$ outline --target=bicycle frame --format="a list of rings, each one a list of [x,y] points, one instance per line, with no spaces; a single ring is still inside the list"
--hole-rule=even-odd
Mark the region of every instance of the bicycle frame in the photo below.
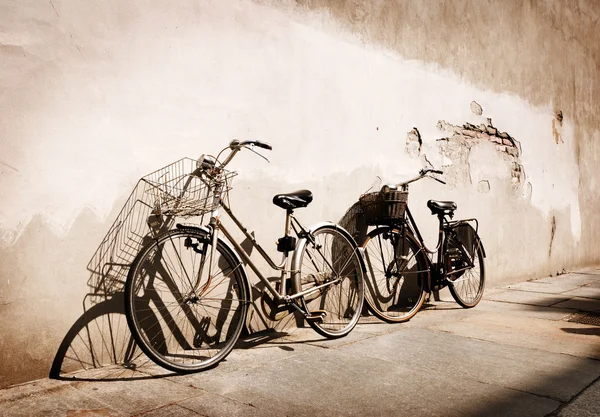
[[[434,250],[430,250],[426,245],[417,225],[407,205],[405,212],[405,220],[401,225],[402,233],[406,233],[407,229],[416,239],[420,247],[426,254],[425,258],[427,265],[427,292],[434,290],[438,290],[446,286],[448,276],[462,272],[474,267],[472,260],[465,256],[467,266],[461,269],[455,270],[449,273],[445,267],[445,258],[447,247],[447,237],[448,231],[460,224],[471,222],[475,222],[475,236],[480,245],[480,240],[477,233],[478,227],[478,222],[475,218],[450,221],[447,219],[445,214],[438,214],[438,241]],[[437,256],[436,262],[433,262],[433,257],[435,253]]]
[[[213,179],[215,183],[212,192],[212,205],[213,209],[210,213],[210,219],[208,227],[211,238],[211,251],[209,255],[209,267],[208,276],[212,277],[212,263],[219,238],[219,232],[222,232],[227,240],[246,264],[247,263],[279,305],[284,304],[291,305],[306,316],[307,312],[293,301],[321,290],[331,285],[337,284],[340,280],[339,278],[311,288],[307,290],[297,292],[291,295],[286,294],[287,280],[292,278],[295,271],[293,267],[294,261],[290,262],[292,268],[288,268],[289,251],[284,251],[281,262],[277,264],[266,252],[249,232],[248,230],[234,214],[223,198],[227,185],[227,181],[219,176],[223,167],[227,165],[239,150],[234,150],[221,165],[221,168],[215,168]],[[229,217],[273,270],[281,271],[279,292],[261,272],[244,249],[235,239],[221,221],[219,215],[219,210],[222,207]],[[284,238],[291,236],[292,229],[298,238],[296,249],[303,238],[312,241],[310,230],[305,229],[293,215],[293,210],[286,210]],[[188,178],[182,188],[180,197],[184,195],[194,177],[198,178],[208,186],[207,179],[203,177],[204,168],[198,167]],[[161,231],[168,230],[174,219],[170,214],[153,232],[155,236]],[[244,276],[247,281],[244,265],[240,264]],[[324,256],[323,258],[331,268],[332,267]]]
[[[293,301],[321,290],[329,286],[339,282],[339,278],[335,280],[316,286],[304,291],[297,292],[291,295],[286,294],[286,283],[293,273],[298,272],[288,267],[289,251],[283,252],[282,261],[278,264],[270,257],[248,230],[233,213],[229,206],[221,200],[220,205],[234,223],[273,270],[281,271],[280,281],[280,289],[279,293],[272,284],[261,272],[252,260],[244,248],[239,244],[220,220],[218,210],[212,211],[209,226],[211,230],[213,242],[211,249],[209,268],[209,276],[211,276],[212,258],[215,250],[219,232],[222,232],[228,241],[242,258],[250,267],[274,298],[278,304],[287,304],[292,306],[306,316],[307,312]],[[290,236],[292,229],[299,239],[305,238],[310,240],[310,231],[306,230],[293,215],[293,210],[286,210],[285,233],[284,237]]]

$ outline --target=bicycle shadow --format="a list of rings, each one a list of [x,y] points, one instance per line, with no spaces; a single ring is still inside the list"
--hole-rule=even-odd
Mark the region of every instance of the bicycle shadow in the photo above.
[[[105,380],[140,379],[163,376],[155,370],[150,361],[137,347],[129,331],[126,320],[124,306],[124,287],[129,268],[143,244],[158,230],[169,225],[159,224],[150,225],[147,219],[152,219],[152,200],[151,189],[145,181],[139,180],[87,265],[89,293],[85,295],[82,302],[83,312],[68,331],[58,349],[52,364],[49,377],[55,379],[63,379],[65,374],[69,374],[69,379],[80,379],[77,375],[83,375],[81,379]],[[100,370],[104,372],[89,372]]]
[[[51,379],[101,380],[106,381],[157,378],[174,374],[155,365],[137,346],[129,330],[125,314],[124,287],[130,267],[138,253],[146,242],[161,232],[174,228],[175,221],[154,215],[155,188],[142,178],[136,185],[93,255],[86,268],[89,274],[88,284],[89,290],[82,300],[83,312],[67,332],[55,355],[49,375]],[[251,302],[241,347],[252,347],[287,334],[285,330],[298,323],[298,318],[293,314],[279,321],[271,321],[261,311],[259,306],[262,287],[254,284],[251,288]],[[261,327],[278,330],[269,337],[255,337],[256,330]],[[202,218],[189,218],[185,223],[202,224]],[[250,254],[252,246],[249,241],[240,244]],[[178,329],[169,329],[176,334]]]

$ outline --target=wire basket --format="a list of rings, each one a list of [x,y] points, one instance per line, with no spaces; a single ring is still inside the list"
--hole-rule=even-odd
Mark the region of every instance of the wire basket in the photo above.
[[[358,199],[367,225],[373,225],[394,224],[403,221],[407,204],[408,196],[408,191],[389,190],[385,192],[381,191],[364,194]]]
[[[150,185],[145,191],[153,196],[154,202],[154,213],[171,216],[186,217],[200,216],[215,210],[220,202],[214,198],[214,191],[220,190],[221,199],[226,198],[228,192],[231,188],[232,179],[238,173],[231,171],[221,170],[212,175],[209,171],[197,169],[196,160],[189,158],[184,158],[143,177],[142,180]]]

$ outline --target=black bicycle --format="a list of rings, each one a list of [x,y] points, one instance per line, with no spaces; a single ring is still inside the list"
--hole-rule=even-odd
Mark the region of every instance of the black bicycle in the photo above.
[[[386,322],[406,322],[419,311],[427,294],[448,286],[455,301],[464,308],[471,308],[477,305],[482,298],[485,282],[484,264],[485,252],[478,234],[478,222],[475,218],[452,221],[457,206],[455,202],[429,200],[426,205],[439,220],[439,237],[435,250],[428,249],[407,204],[409,183],[428,177],[445,184],[442,180],[431,174],[444,174],[440,170],[424,169],[414,178],[394,186],[383,186],[379,192],[364,194],[359,200],[367,224],[376,227],[368,233],[363,245],[368,272],[365,278],[365,300],[372,313]]]

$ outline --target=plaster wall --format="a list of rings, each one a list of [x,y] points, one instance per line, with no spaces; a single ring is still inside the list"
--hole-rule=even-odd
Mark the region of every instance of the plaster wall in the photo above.
[[[298,215],[307,225],[320,220],[337,220],[380,177],[383,182],[395,182],[414,175],[425,161],[447,172],[448,186],[423,181],[411,187],[410,204],[429,244],[434,244],[436,224],[424,205],[428,198],[457,200],[457,217],[477,217],[488,257],[486,261],[488,286],[598,263],[600,254],[594,244],[600,223],[594,211],[600,197],[597,166],[599,156],[600,34],[594,1],[506,2],[422,1],[190,1],[177,3],[155,0],[122,2],[28,1],[0,0],[0,196],[0,371],[0,387],[46,376],[63,336],[89,306],[89,263],[140,176],[182,157],[217,152],[233,138],[265,140],[273,145],[269,164],[249,152],[238,156],[232,166],[239,171],[232,194],[233,208],[272,256],[283,227],[283,212],[270,203],[272,194],[310,187],[316,200]],[[511,159],[492,142],[440,129],[438,121],[454,126],[487,124],[490,117],[494,127],[518,141],[523,178],[513,181]],[[416,126],[423,141],[419,156],[407,153],[407,135]],[[254,331],[272,325],[254,317],[251,324]],[[474,100],[484,109],[480,116],[470,108]]]

